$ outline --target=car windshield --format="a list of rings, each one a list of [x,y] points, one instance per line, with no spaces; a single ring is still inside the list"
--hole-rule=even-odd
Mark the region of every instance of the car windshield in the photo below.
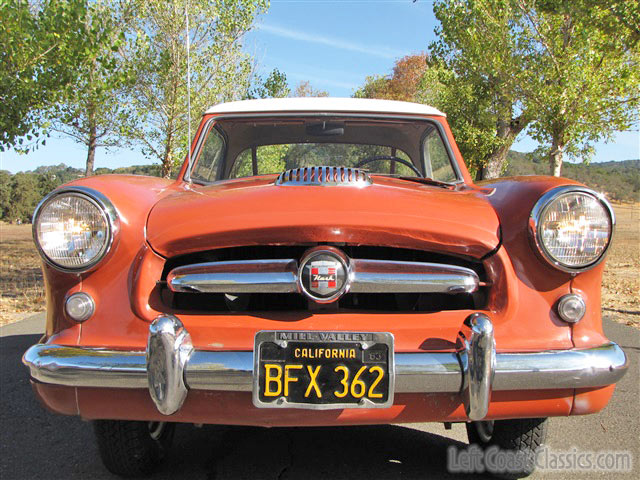
[[[338,166],[363,168],[374,174],[403,177],[430,178],[443,182],[455,182],[458,178],[436,124],[426,120],[371,119],[357,118],[298,117],[292,118],[255,119],[241,118],[212,121],[203,129],[205,136],[196,154],[191,179],[197,182],[208,183],[219,180],[269,174],[277,174],[292,168],[319,166]]]

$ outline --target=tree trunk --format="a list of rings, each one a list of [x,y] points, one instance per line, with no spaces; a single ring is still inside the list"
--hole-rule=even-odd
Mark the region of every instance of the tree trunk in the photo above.
[[[169,179],[171,175],[172,165],[171,142],[171,135],[167,139],[165,146],[165,149],[162,160],[162,167],[161,174],[163,178]]]
[[[168,179],[171,177],[172,165],[172,158],[171,153],[168,148],[167,150],[166,148],[165,153],[162,162],[162,166],[161,173],[162,177]]]
[[[513,142],[509,142],[508,145],[503,146],[494,152],[490,155],[486,165],[482,169],[482,179],[488,179],[497,178],[501,176],[504,167],[506,163],[507,154]]]
[[[552,145],[552,147],[549,153],[550,168],[550,172],[552,176],[560,177],[562,168],[563,158],[563,152],[565,145],[561,142],[554,138]]]
[[[529,122],[523,113],[518,118],[506,117],[500,118],[497,123],[497,127],[496,136],[502,140],[502,145],[489,155],[485,166],[478,173],[481,179],[491,179],[501,176],[507,161],[507,155],[513,143],[520,132],[526,127]],[[512,112],[512,105],[505,101],[505,108],[508,112]]]
[[[93,109],[89,107],[88,113],[89,131],[87,156],[86,163],[85,176],[92,176],[93,174],[95,158],[95,154],[97,146],[97,128],[95,118],[95,113]]]

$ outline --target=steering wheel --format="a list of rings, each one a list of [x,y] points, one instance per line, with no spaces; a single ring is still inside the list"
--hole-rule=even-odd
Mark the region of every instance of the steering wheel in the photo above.
[[[383,160],[394,161],[402,164],[408,167],[416,173],[418,177],[423,177],[422,172],[419,171],[411,162],[392,155],[379,155],[365,158],[361,160],[354,165],[354,168],[359,168],[365,165],[376,161]]]

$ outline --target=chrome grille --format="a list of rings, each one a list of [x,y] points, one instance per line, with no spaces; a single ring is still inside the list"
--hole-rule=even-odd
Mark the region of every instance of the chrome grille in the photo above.
[[[280,174],[276,180],[275,184],[285,186],[290,185],[294,186],[303,185],[326,186],[346,186],[363,187],[373,184],[370,176],[363,170],[355,168],[328,166],[320,166],[316,167],[306,167],[291,169]]]
[[[232,311],[290,311],[307,312],[310,308],[307,297],[300,292],[297,282],[299,263],[310,245],[257,245],[235,247],[197,252],[168,259],[160,279],[162,301],[176,312],[200,311],[204,313],[222,313]],[[332,305],[341,311],[428,312],[451,310],[481,309],[486,307],[490,288],[482,262],[463,259],[438,253],[389,247],[358,245],[341,245],[340,249],[349,257],[351,266],[351,289]]]
[[[298,292],[298,265],[295,259],[276,259],[278,260],[229,261],[202,263],[178,267],[170,271],[167,278],[168,287],[175,292],[244,293],[291,293]],[[478,289],[480,282],[478,276],[473,270],[464,267],[431,263],[394,261],[351,259],[351,293],[439,293],[444,294],[473,293]]]

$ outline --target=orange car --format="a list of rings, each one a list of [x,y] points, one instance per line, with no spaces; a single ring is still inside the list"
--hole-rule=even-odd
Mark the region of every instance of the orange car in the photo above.
[[[101,455],[108,470],[125,476],[149,473],[169,447],[175,422],[273,426],[356,425],[413,422],[466,422],[471,443],[515,452],[525,459],[511,476],[523,476],[533,471],[533,455],[544,438],[547,417],[594,413],[605,407],[628,364],[623,350],[604,336],[601,326],[600,291],[603,263],[616,223],[611,206],[601,195],[569,179],[549,177],[508,178],[473,184],[443,114],[431,107],[404,102],[327,98],[236,101],[215,106],[205,114],[177,181],[139,176],[108,175],[81,179],[56,189],[43,200],[34,214],[33,234],[43,260],[47,300],[46,336],[23,355],[37,396],[53,411],[93,420]]]

